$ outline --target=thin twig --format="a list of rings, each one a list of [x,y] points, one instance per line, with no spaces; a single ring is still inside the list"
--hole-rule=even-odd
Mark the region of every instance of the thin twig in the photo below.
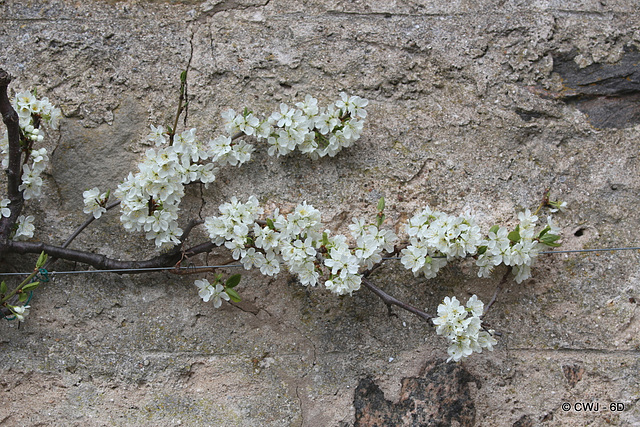
[[[382,301],[390,308],[393,304],[416,315],[430,322],[436,317],[429,314],[399,300],[389,295],[371,283],[367,278],[363,278],[362,283],[370,290],[375,294],[382,299]]]
[[[95,220],[94,214],[90,214],[85,222],[75,230],[73,234],[64,242],[61,248],[67,248],[78,235]],[[42,268],[44,269],[48,269],[60,258],[52,257],[47,260],[47,261]],[[122,202],[116,201],[108,205],[105,209],[109,210],[117,206]]]
[[[548,205],[549,205],[550,187],[547,187],[544,191],[542,200],[537,208],[534,213],[534,215],[537,215],[540,210],[544,207]]]
[[[181,78],[180,94],[179,99],[178,106],[174,122],[174,126],[171,130],[169,135],[170,145],[174,144],[173,143],[174,139],[177,129],[179,118],[183,111],[183,104],[185,100],[187,69],[181,73],[180,79]]]
[[[511,272],[511,268],[508,268],[506,272],[503,276],[499,284],[496,289],[492,298],[490,302],[485,306],[482,317],[487,314],[489,310],[496,301],[499,293],[501,292],[506,283]]]
[[[193,229],[195,227],[204,223],[204,221],[203,220],[199,220],[193,219],[188,223],[179,239],[181,243],[184,243]]]
[[[408,243],[402,243],[395,246],[392,252],[386,257],[372,266],[372,267],[363,273],[363,277],[366,278],[370,276],[376,269],[382,266],[385,261],[396,258],[395,255],[399,255],[402,250],[408,246]]]
[[[65,242],[62,246],[64,248],[68,247],[71,242],[87,227],[95,220],[94,214],[90,214],[85,222],[80,226],[75,231]],[[116,201],[106,207],[105,209],[109,210],[117,206],[122,202]]]

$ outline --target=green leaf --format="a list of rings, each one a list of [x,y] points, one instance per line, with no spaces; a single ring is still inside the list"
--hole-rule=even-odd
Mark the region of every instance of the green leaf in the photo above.
[[[275,230],[275,226],[273,220],[269,218],[267,218],[266,221],[268,228],[272,230]]]
[[[40,255],[38,259],[36,264],[36,268],[40,268],[44,265],[47,260],[48,257],[46,253],[43,251]]]
[[[500,227],[499,225],[495,225],[490,228],[489,232],[493,232],[494,234],[498,232]]]
[[[236,274],[231,276],[227,279],[225,286],[227,288],[233,288],[239,284],[241,279],[241,275],[240,274]]]
[[[546,242],[542,242],[546,245],[550,247],[559,247],[562,245],[558,243]]]
[[[542,243],[548,246],[553,247],[558,247],[561,245],[555,242],[561,238],[561,236],[552,234],[545,234],[540,240]]]
[[[377,225],[378,228],[384,223],[385,219],[386,218],[384,214],[382,214],[378,216]]]
[[[24,286],[22,289],[23,292],[26,292],[34,290],[35,288],[39,286],[40,282],[33,282]]]
[[[183,70],[180,76],[180,79],[181,83],[185,83],[187,79],[187,70]]]
[[[0,284],[0,294],[6,294],[8,291],[8,289],[6,284],[3,280]]]
[[[234,290],[230,288],[226,288],[225,291],[233,302],[240,302],[241,300],[241,299],[238,293]]]
[[[22,302],[23,302],[27,300],[29,296],[28,293],[24,292],[20,293],[19,294],[19,301]]]
[[[488,249],[487,246],[479,246],[477,250],[477,254],[480,255],[484,254],[487,250]]]
[[[515,243],[521,240],[521,237],[519,233],[519,225],[517,225],[515,229],[516,230],[514,230],[508,234],[508,239],[513,242]]]
[[[539,233],[538,238],[539,239],[540,239],[547,233],[551,230],[551,227],[549,226],[547,226]]]
[[[322,245],[326,247],[327,246],[329,245],[329,241],[328,236],[326,232],[323,232],[322,239]]]
[[[385,202],[384,197],[381,197],[379,200],[377,207],[378,211],[381,212],[384,210],[385,206]]]
[[[547,235],[543,236],[542,240],[547,241],[555,242],[557,240],[561,238],[561,236],[553,234],[545,234]]]

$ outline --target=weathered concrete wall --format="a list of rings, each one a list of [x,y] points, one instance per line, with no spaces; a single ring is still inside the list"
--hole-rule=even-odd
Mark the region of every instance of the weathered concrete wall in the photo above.
[[[222,173],[217,185],[203,193],[190,192],[187,215],[212,214],[222,200],[256,194],[262,201],[289,205],[305,200],[320,209],[331,227],[344,230],[353,216],[373,213],[376,200],[384,194],[394,223],[428,203],[451,214],[469,208],[487,225],[514,220],[517,209],[536,206],[545,188],[570,205],[570,211],[558,217],[567,249],[637,245],[640,240],[638,120],[640,13],[637,2],[622,0],[592,1],[302,1],[293,0],[183,1],[18,1],[0,0],[0,64],[16,77],[14,89],[35,87],[63,109],[65,121],[47,145],[53,153],[44,191],[47,199],[28,208],[37,216],[38,238],[60,244],[83,219],[81,191],[89,187],[112,188],[131,170],[146,147],[140,143],[150,124],[168,122],[176,106],[180,71],[189,68],[189,126],[198,126],[202,135],[215,134],[225,107],[269,112],[281,101],[298,101],[308,93],[330,102],[342,89],[370,99],[369,118],[361,141],[335,158],[313,162],[297,154],[274,160],[261,148],[250,165]],[[10,321],[0,326],[0,425],[167,425],[310,426],[423,424],[428,425],[634,425],[640,422],[638,286],[640,275],[637,251],[542,256],[531,279],[520,285],[511,282],[485,320],[504,334],[494,352],[472,357],[459,366],[445,365],[446,343],[418,319],[402,312],[391,318],[381,301],[365,290],[341,299],[319,289],[305,289],[282,273],[276,280],[246,273],[240,289],[245,302],[216,309],[198,299],[193,279],[159,273],[134,277],[109,274],[57,277],[34,296],[32,315],[19,329]],[[417,278],[390,262],[374,278],[388,292],[432,313],[445,295],[491,297],[500,279],[478,279],[469,264],[452,264],[434,281]],[[73,244],[126,260],[153,255],[153,248],[139,236],[125,234],[112,213]],[[599,402],[600,411],[562,411],[562,403]],[[610,412],[609,402],[624,402],[624,412]],[[85,268],[59,262],[57,269]]]

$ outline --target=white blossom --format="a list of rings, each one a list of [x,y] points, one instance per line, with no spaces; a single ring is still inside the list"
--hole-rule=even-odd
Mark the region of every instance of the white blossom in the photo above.
[[[26,240],[33,237],[35,229],[33,222],[35,218],[31,215],[27,216],[21,215],[18,218],[18,227],[15,233],[14,238],[16,240]]]
[[[11,215],[11,211],[9,207],[8,207],[11,202],[10,199],[2,199],[0,202],[0,213],[2,217],[8,217]]]
[[[19,322],[24,322],[25,318],[29,313],[30,306],[26,305],[28,306],[10,306],[10,309],[15,316],[17,320],[21,321]]]
[[[450,344],[448,351],[449,357],[447,361],[453,360],[457,362],[475,352],[481,353],[483,348],[493,350],[493,346],[498,342],[492,337],[492,331],[487,332],[482,330],[480,317],[483,313],[484,304],[479,300],[475,294],[468,301],[466,307],[462,306],[456,297],[445,297],[443,303],[439,305],[437,311],[438,317],[433,319],[433,323],[436,327],[436,334],[445,336],[449,340]]]
[[[163,126],[157,126],[157,127],[152,124],[150,127],[151,131],[148,136],[148,140],[152,142],[157,146],[164,145],[167,141],[167,135],[165,130]]]
[[[106,208],[104,206],[107,200],[107,193],[100,194],[99,188],[95,187],[90,190],[84,191],[83,194],[85,208],[83,209],[84,213],[91,214],[93,215],[95,219],[100,218],[102,214],[106,212]]]
[[[220,284],[213,285],[206,279],[195,280],[194,284],[199,288],[199,295],[203,300],[205,302],[212,300],[213,304],[215,308],[220,308],[223,299],[229,302],[230,298],[229,295],[225,292],[224,287]]]

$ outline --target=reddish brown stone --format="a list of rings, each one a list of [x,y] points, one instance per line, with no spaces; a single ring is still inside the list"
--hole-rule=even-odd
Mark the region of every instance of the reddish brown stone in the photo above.
[[[428,366],[423,377],[411,377],[403,379],[399,399],[397,403],[385,399],[384,394],[371,378],[366,378],[361,380],[355,392],[354,401],[356,412],[356,419],[355,426],[365,427],[398,426],[402,425],[413,426],[450,426],[454,420],[461,426],[473,426],[475,422],[475,406],[470,394],[469,382],[475,382],[480,387],[479,381],[474,378],[462,365],[450,364],[443,361],[435,361]]]

